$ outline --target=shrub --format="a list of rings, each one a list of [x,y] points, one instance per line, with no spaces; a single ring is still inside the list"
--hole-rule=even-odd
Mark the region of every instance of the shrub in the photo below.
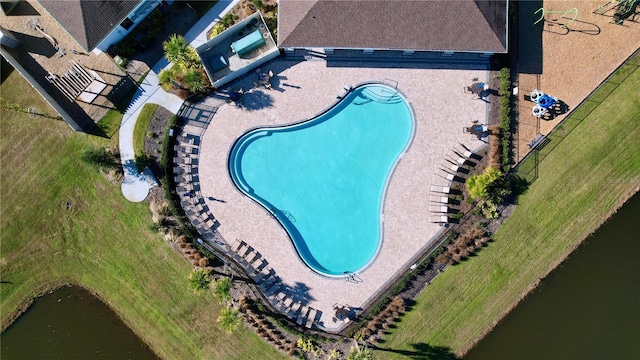
[[[230,301],[231,299],[230,291],[233,286],[232,281],[228,278],[224,277],[214,282],[214,295],[222,302]]]
[[[262,1],[263,0],[253,0],[252,2],[255,8],[259,10],[263,10],[264,9],[264,5]]]
[[[209,40],[220,34],[222,32],[227,28],[226,24],[220,22],[213,26],[211,33],[210,31],[209,36]]]
[[[222,309],[219,316],[218,315],[217,321],[221,329],[225,330],[229,333],[233,333],[238,327],[241,324],[242,320],[238,315],[238,311],[229,307],[227,307]]]
[[[206,289],[209,285],[211,280],[208,271],[203,269],[198,270],[193,270],[189,276],[189,285],[193,292],[197,294]]]
[[[117,167],[117,163],[115,158],[113,154],[109,153],[105,148],[89,148],[83,152],[81,156],[81,160],[93,167],[100,170],[106,170]]]
[[[500,88],[501,97],[500,104],[501,102],[500,124],[501,134],[500,138],[501,142],[501,167],[504,172],[506,172],[510,169],[511,161],[510,155],[511,139],[511,129],[510,106],[511,93],[510,72],[510,68],[503,68],[500,72],[501,83]]]
[[[488,198],[490,194],[489,191],[490,186],[498,179],[499,179],[502,174],[499,169],[488,167],[483,174],[470,176],[465,183],[469,194],[475,200]]]
[[[205,89],[206,85],[206,81],[201,72],[197,70],[192,68],[187,70],[184,75],[183,80],[183,84],[190,92],[194,93],[199,92]]]

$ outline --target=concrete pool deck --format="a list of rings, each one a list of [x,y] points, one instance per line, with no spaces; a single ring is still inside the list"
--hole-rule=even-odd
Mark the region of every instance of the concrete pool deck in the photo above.
[[[319,59],[297,62],[283,59],[270,62],[262,70],[274,72],[272,91],[253,87],[256,75],[250,75],[232,85],[233,89],[243,88],[245,92],[240,107],[229,104],[221,105],[203,136],[200,147],[199,170],[201,191],[209,208],[219,223],[218,232],[231,244],[237,239],[243,240],[257,251],[275,272],[295,300],[322,312],[319,322],[326,330],[335,331],[347,324],[341,321],[334,321],[334,304],[347,305],[355,309],[367,307],[370,298],[386,286],[393,275],[409,271],[411,258],[427,246],[443,228],[437,224],[429,222],[429,212],[431,185],[445,185],[445,181],[435,174],[456,145],[461,143],[473,151],[485,144],[462,130],[476,120],[483,124],[487,124],[487,103],[477,100],[462,90],[476,79],[488,82],[488,70],[413,68],[405,64],[402,68],[380,68],[354,62],[348,67],[329,67],[325,61]],[[409,101],[416,117],[415,136],[409,148],[397,165],[388,185],[383,212],[383,241],[378,255],[368,267],[356,273],[361,282],[350,282],[343,278],[330,278],[319,275],[306,266],[298,256],[288,235],[278,222],[263,208],[238,190],[228,174],[228,157],[235,140],[248,130],[258,127],[288,124],[312,117],[334,103],[337,95],[344,93],[344,87],[367,81],[380,81],[393,85],[397,82],[398,88]],[[220,98],[210,97],[202,102],[215,106],[220,104]]]

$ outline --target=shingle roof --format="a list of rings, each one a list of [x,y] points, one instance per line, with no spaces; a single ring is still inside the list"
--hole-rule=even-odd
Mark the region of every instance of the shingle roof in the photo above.
[[[347,1],[325,0],[280,0],[278,40],[281,47],[303,47],[350,48],[437,50],[492,52],[500,53],[507,51],[507,28],[506,24],[507,0],[359,0]]]
[[[90,51],[94,49],[116,26],[120,24],[133,8],[137,6],[142,0],[109,0],[105,1],[99,0],[39,0],[40,3],[61,25],[86,51]]]

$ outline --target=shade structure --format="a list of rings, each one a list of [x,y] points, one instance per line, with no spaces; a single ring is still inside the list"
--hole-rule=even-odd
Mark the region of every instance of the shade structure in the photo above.
[[[264,38],[262,34],[258,29],[248,35],[232,43],[231,46],[235,53],[240,57],[244,56],[254,50],[262,46],[266,43]]]

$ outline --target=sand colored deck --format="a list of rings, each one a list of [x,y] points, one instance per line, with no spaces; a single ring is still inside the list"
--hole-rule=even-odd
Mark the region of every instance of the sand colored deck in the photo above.
[[[381,289],[394,274],[409,271],[409,259],[427,245],[443,227],[429,222],[430,191],[431,185],[445,185],[446,181],[434,175],[446,156],[459,142],[471,149],[477,149],[484,144],[475,137],[463,132],[463,127],[468,126],[475,120],[486,123],[487,104],[462,91],[476,78],[486,82],[489,72],[478,70],[465,70],[372,68],[367,66],[339,67],[328,67],[326,61],[318,60],[295,62],[279,60],[270,63],[266,70],[274,71],[273,90],[251,89],[255,76],[249,76],[239,83],[234,84],[235,89],[242,87],[247,91],[242,100],[243,107],[226,104],[220,107],[203,137],[200,156],[200,178],[203,197],[216,199],[206,203],[220,223],[218,230],[230,244],[240,238],[254,248],[273,269],[296,300],[321,312],[320,322],[329,330],[336,330],[345,324],[334,320],[333,304],[347,304],[353,308],[363,307],[371,296]],[[298,256],[288,235],[276,220],[263,208],[236,189],[228,173],[228,156],[235,140],[250,129],[263,126],[281,125],[312,117],[335,102],[337,95],[344,93],[344,87],[367,81],[384,81],[390,78],[398,82],[398,88],[410,101],[416,116],[415,135],[408,150],[398,164],[390,180],[384,205],[384,221],[382,245],[379,253],[371,265],[357,273],[358,283],[319,275],[307,267]],[[221,103],[219,99],[212,98],[208,101],[213,105]]]

